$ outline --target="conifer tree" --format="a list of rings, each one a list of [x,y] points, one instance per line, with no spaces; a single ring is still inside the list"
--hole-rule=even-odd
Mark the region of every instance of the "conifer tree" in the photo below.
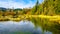
[[[39,4],[39,0],[37,0],[35,7],[33,7],[32,12],[32,14],[35,14],[37,12]]]

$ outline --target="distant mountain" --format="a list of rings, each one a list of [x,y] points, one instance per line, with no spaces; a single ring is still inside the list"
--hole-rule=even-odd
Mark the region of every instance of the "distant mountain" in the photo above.
[[[8,9],[1,7],[0,6],[0,10],[5,11]]]
[[[17,10],[21,11],[24,10],[20,8],[16,8],[18,9],[14,9],[14,11],[19,11]]]
[[[0,7],[0,10],[6,10],[6,8]]]
[[[0,10],[5,11],[8,10],[8,8],[3,8],[3,7],[0,7]],[[12,9],[12,10],[17,11],[19,10],[20,11],[24,10],[20,8]],[[10,8],[9,8],[10,9]]]

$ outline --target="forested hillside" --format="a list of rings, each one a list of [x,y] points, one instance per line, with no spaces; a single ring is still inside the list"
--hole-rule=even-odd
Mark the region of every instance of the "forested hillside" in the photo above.
[[[37,13],[37,14],[50,15],[60,15],[60,3],[59,5],[60,1],[60,0],[43,0],[45,1],[41,3],[43,4],[39,4],[39,0],[37,0],[36,6],[33,7],[33,12]]]

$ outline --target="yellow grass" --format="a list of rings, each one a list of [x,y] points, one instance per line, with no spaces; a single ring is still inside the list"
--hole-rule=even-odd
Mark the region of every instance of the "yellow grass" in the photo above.
[[[53,16],[41,15],[21,15],[16,18],[13,18],[8,16],[2,17],[0,17],[0,20],[5,19],[15,20],[19,20],[29,18],[33,17],[36,18],[34,17],[44,18],[54,21],[60,21],[60,16],[58,15]]]

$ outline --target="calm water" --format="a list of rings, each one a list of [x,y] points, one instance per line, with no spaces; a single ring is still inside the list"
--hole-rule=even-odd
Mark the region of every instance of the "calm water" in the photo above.
[[[22,20],[19,22],[10,21],[0,22],[0,34],[56,34],[54,33],[59,34],[60,30],[58,33],[56,31],[58,30],[54,31],[50,28],[49,27],[44,25],[45,24],[39,25],[42,23],[38,23],[37,25],[37,22],[35,23],[34,24],[35,20],[33,23],[33,19],[32,21],[24,20]]]

